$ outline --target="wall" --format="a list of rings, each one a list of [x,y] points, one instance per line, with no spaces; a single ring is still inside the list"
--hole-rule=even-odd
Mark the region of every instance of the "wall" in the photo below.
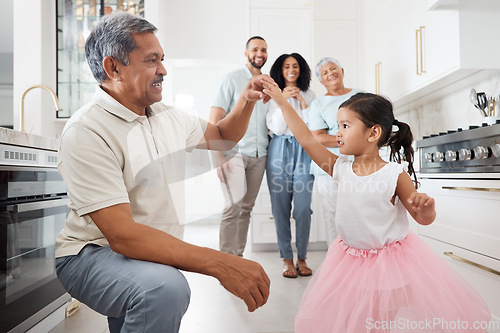
[[[241,46],[248,38],[248,0],[224,0],[210,1],[188,0],[164,0],[165,8],[162,12],[162,25],[161,29],[164,36],[161,39],[167,59],[181,58],[186,59],[230,59],[241,58],[244,50]]]
[[[13,109],[14,105],[13,100],[13,23],[13,0],[0,0],[0,8],[3,8],[0,12],[0,104],[1,108],[0,115],[0,126],[11,126],[13,123]]]
[[[445,131],[451,129],[466,128],[470,125],[481,125],[482,119],[479,110],[474,107],[469,98],[472,87],[478,92],[485,92],[488,97],[495,97],[498,101],[500,90],[500,76],[499,71],[493,70],[483,70],[464,79],[426,96],[418,101],[404,106],[399,109],[395,110],[396,116],[400,121],[408,122],[412,128],[415,140],[419,140],[423,136]],[[500,105],[496,106],[496,114],[499,115],[500,111]]]
[[[14,30],[14,41],[13,45],[14,55],[13,71],[14,79],[13,95],[16,106],[19,101],[23,92],[29,87],[36,84],[44,84],[56,91],[56,52],[55,1],[37,0],[13,1]],[[55,107],[48,92],[41,89],[34,89],[25,96],[25,130],[29,133],[52,137],[56,136],[61,131],[57,127]],[[14,128],[19,129],[19,109],[14,107]]]
[[[167,73],[163,87],[163,99],[165,103],[178,106],[207,119],[214,86],[217,78],[231,70],[239,67],[245,64],[246,60],[244,56],[245,43],[249,36],[248,16],[249,8],[248,0],[233,1],[229,0],[206,1],[192,0],[181,1],[167,0],[147,0],[145,10],[146,18],[158,27],[157,35],[164,50]]]

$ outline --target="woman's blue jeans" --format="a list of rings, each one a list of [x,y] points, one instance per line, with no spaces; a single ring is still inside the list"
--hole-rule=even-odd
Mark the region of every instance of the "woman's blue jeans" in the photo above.
[[[295,221],[296,235],[295,243],[299,259],[306,259],[309,240],[311,221],[311,200],[314,176],[309,173],[311,160],[307,154],[294,137],[285,135],[281,136],[274,135],[269,145],[266,169],[267,181],[270,193],[272,210],[276,228],[279,249],[281,258],[288,259],[293,259],[293,252],[291,244],[292,239],[290,218],[293,204],[293,217]]]

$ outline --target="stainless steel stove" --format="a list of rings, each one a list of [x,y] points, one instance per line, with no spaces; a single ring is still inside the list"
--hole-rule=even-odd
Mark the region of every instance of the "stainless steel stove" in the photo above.
[[[457,271],[469,280],[484,298],[490,309],[493,318],[500,318],[500,223],[498,223],[500,214],[500,121],[492,125],[486,124],[434,134],[417,141],[417,147],[419,151],[420,169],[418,177],[421,184],[419,191],[426,193],[435,199],[436,219],[430,226],[418,226],[418,234]]]
[[[471,126],[467,129],[458,128],[458,129],[431,135],[417,141],[417,146],[420,156],[420,173],[500,173],[500,120],[497,120],[496,124],[490,125],[485,123],[480,126]]]

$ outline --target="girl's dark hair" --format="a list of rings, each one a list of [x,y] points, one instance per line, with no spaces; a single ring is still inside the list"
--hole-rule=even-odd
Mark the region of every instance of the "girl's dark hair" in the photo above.
[[[282,68],[284,61],[289,57],[293,57],[298,63],[300,69],[300,73],[299,77],[297,81],[297,87],[302,91],[306,91],[309,89],[311,78],[311,71],[306,61],[300,54],[296,53],[289,54],[283,54],[276,59],[270,70],[270,75],[280,88],[280,89],[284,89],[286,86],[285,78],[283,77],[283,73]]]
[[[379,95],[368,93],[357,93],[339,106],[339,109],[343,107],[348,109],[356,113],[361,121],[369,128],[375,125],[380,125],[382,130],[382,136],[378,143],[379,148],[386,145],[390,147],[391,151],[390,156],[390,160],[399,163],[403,160],[408,162],[408,172],[410,176],[413,175],[415,183],[415,187],[419,187],[413,164],[414,150],[412,146],[413,136],[409,125],[395,119],[391,102],[385,98]],[[393,131],[393,125],[398,127],[398,131]]]

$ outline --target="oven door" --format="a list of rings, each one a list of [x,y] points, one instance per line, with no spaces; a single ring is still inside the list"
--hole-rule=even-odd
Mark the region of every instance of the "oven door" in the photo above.
[[[62,229],[69,210],[67,197],[63,195],[49,198],[0,203],[0,311],[1,315],[0,324],[0,332],[17,331],[24,332],[53,311],[65,303],[69,298],[56,276],[54,255],[55,249],[55,237]]]

